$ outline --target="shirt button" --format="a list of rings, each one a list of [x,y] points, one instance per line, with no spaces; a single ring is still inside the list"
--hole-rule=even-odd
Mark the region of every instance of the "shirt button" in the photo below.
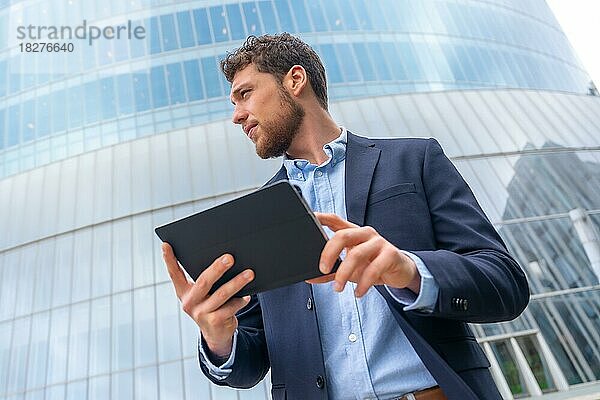
[[[357,339],[357,335],[353,333],[352,333],[348,336],[348,340],[351,342],[356,342]]]
[[[323,174],[323,172],[319,170],[319,171],[316,172],[317,177],[321,177]]]
[[[325,384],[325,380],[324,379],[321,375],[318,375],[316,379],[316,386],[320,389],[324,388]]]
[[[306,306],[308,310],[310,310],[314,307],[313,306],[312,298],[309,297],[307,301],[307,302]]]

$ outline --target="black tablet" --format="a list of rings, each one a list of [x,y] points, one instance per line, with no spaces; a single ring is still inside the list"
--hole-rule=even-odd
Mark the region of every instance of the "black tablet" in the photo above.
[[[194,280],[217,258],[226,253],[233,254],[235,263],[212,288],[211,293],[245,269],[253,269],[256,278],[234,296],[239,297],[269,290],[317,277],[322,275],[318,267],[321,253],[327,240],[325,232],[297,189],[287,181],[280,181],[248,194],[203,211],[156,228],[155,231],[162,241],[170,244],[181,265]],[[339,259],[334,269],[339,265]]]

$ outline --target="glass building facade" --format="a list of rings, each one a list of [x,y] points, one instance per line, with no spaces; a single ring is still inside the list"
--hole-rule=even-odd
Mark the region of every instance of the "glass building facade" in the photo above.
[[[0,259],[0,399],[265,399],[271,387],[268,379],[249,392],[211,386],[197,368],[195,325],[181,312],[162,261],[153,227],[260,187],[279,166],[279,160],[260,161],[239,129],[230,123],[229,85],[218,71],[218,61],[248,35],[286,31],[296,34],[312,45],[326,64],[332,113],[337,121],[356,133],[373,136],[435,136],[463,174],[485,210],[527,272],[534,296],[523,317],[509,323],[474,326],[504,397],[526,397],[554,391],[570,391],[600,380],[600,252],[600,144],[600,97],[589,96],[590,80],[544,0],[401,0],[121,1],[0,0]],[[73,43],[73,52],[23,52],[22,45],[36,40],[18,39],[19,27],[70,27],[74,30],[85,23],[89,27],[143,27],[143,38],[58,40],[53,43]]]

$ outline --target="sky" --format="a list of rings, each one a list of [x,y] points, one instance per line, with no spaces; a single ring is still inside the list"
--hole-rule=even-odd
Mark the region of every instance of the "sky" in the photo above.
[[[600,0],[546,0],[575,50],[584,67],[587,71],[598,88],[600,88]]]

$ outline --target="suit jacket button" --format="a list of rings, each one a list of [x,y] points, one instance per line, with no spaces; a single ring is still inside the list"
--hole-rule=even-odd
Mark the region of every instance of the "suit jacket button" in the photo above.
[[[464,299],[463,308],[464,311],[467,311],[468,309],[468,300],[466,299]]]
[[[319,389],[323,389],[325,385],[325,381],[324,378],[320,375],[318,375],[316,379],[316,385]]]
[[[306,306],[308,310],[312,310],[313,306],[312,298],[309,297],[307,301]]]

